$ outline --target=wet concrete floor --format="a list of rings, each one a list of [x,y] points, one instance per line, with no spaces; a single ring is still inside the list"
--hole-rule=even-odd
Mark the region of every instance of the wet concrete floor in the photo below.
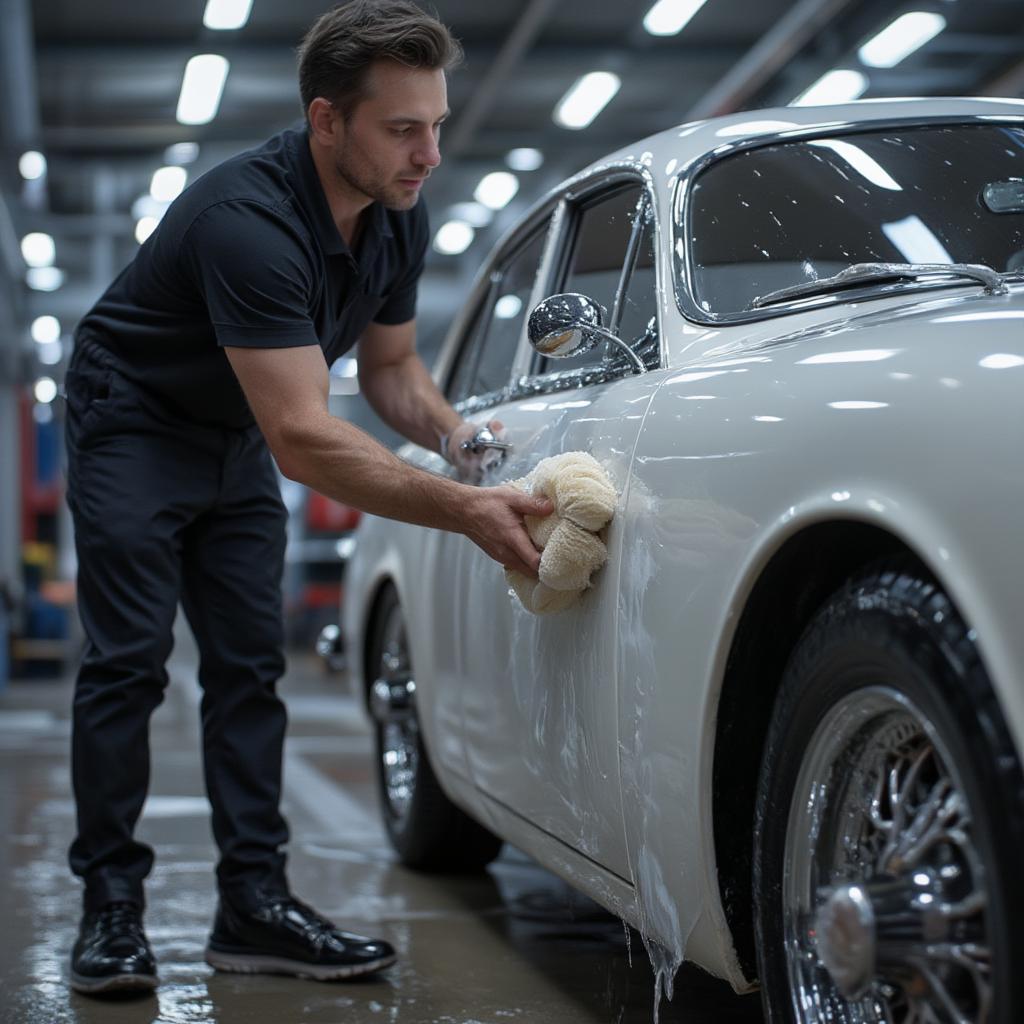
[[[388,1021],[409,1024],[636,1024],[653,1020],[653,975],[638,935],[509,846],[484,876],[442,879],[412,873],[397,865],[378,821],[367,725],[338,676],[328,676],[313,659],[295,655],[281,688],[290,710],[284,807],[292,828],[289,874],[294,891],[341,925],[389,939],[399,951],[399,964],[369,981],[327,984],[279,977],[217,974],[201,960],[215,901],[214,857],[197,749],[198,695],[187,644],[178,643],[167,700],[152,719],[153,780],[138,834],[155,848],[158,862],[147,884],[146,928],[159,962],[161,984],[155,996],[116,1001],[83,998],[68,989],[68,961],[79,918],[80,890],[66,867],[65,853],[74,831],[69,775],[69,679],[16,681],[0,694],[0,864],[5,906],[0,932],[0,1021],[9,1024],[370,1024]],[[736,997],[728,987],[689,967],[677,979],[674,999],[659,1008],[663,1024],[759,1024],[762,1018],[757,997]]]

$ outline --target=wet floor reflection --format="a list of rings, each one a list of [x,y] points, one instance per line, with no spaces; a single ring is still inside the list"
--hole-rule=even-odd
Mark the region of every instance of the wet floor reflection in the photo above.
[[[20,683],[0,695],[0,815],[6,830],[0,854],[8,918],[0,932],[0,1021],[9,1024],[357,1024],[390,1021],[411,1024],[561,1024],[649,1022],[652,1018],[653,975],[642,944],[634,932],[629,942],[623,924],[515,850],[508,849],[487,874],[473,878],[426,877],[396,865],[377,821],[366,728],[357,712],[341,698],[337,680],[293,669],[283,688],[292,708],[286,777],[287,811],[292,825],[291,878],[298,894],[347,927],[388,937],[400,952],[399,964],[374,979],[332,985],[277,977],[215,974],[201,959],[213,911],[213,850],[205,811],[196,741],[194,687],[179,684],[154,719],[154,797],[140,825],[140,835],[157,849],[157,867],[148,884],[147,930],[158,959],[162,985],[155,996],[101,1002],[71,993],[67,986],[67,963],[78,920],[78,892],[64,865],[74,823],[68,781],[67,706],[71,689],[66,682]],[[762,1019],[756,998],[736,998],[727,987],[693,969],[683,968],[672,1004],[662,1003],[660,1020],[666,1024],[758,1024]]]

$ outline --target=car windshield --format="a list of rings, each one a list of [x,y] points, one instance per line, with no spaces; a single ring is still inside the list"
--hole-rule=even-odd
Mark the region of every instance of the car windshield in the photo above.
[[[686,223],[694,299],[700,310],[718,317],[750,313],[758,296],[836,275],[851,265],[863,263],[985,264],[1000,273],[1024,274],[1024,128],[989,125],[879,130],[806,141],[796,140],[749,149],[710,164],[693,182]],[[822,302],[820,298],[794,300],[802,305]]]

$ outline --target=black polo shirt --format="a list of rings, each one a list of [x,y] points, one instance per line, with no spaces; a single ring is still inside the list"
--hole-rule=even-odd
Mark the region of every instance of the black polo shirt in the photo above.
[[[158,227],[79,325],[77,345],[98,345],[110,353],[124,376],[155,397],[173,413],[194,422],[230,427],[249,426],[253,418],[222,347],[227,346],[280,348],[320,344],[329,365],[356,342],[368,323],[398,324],[412,320],[429,232],[424,202],[407,211],[388,210],[377,202],[368,208],[356,252],[351,252],[335,226],[303,130],[286,130],[257,149],[236,156],[199,178],[171,204]]]

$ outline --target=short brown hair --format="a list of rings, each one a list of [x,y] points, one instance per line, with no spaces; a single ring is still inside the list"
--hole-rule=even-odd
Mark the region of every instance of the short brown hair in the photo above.
[[[347,118],[366,93],[366,80],[371,64],[376,60],[389,59],[413,68],[450,70],[461,62],[463,54],[460,44],[442,23],[408,0],[352,0],[325,13],[310,27],[299,48],[299,86],[305,116],[313,99],[323,97],[339,107]]]

